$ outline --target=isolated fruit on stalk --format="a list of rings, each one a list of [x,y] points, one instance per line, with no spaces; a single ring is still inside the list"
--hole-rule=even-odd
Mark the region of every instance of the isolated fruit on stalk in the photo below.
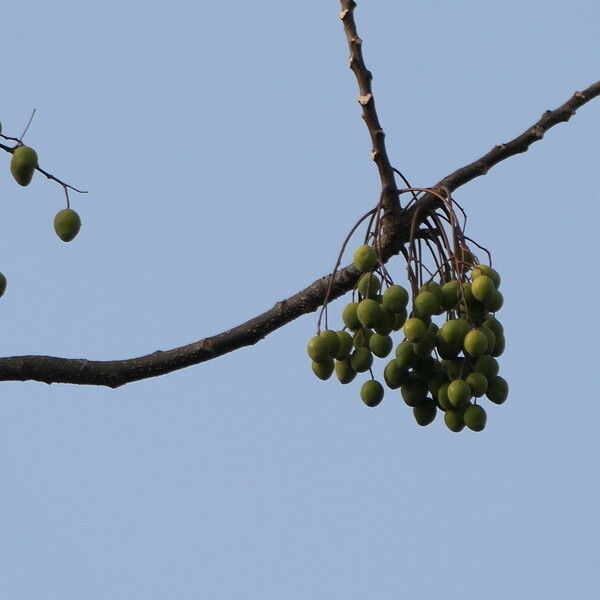
[[[81,221],[79,215],[74,210],[67,208],[58,212],[54,220],[54,227],[57,235],[63,242],[69,242],[73,240],[79,232],[81,225]]]
[[[361,388],[361,398],[366,405],[370,407],[375,407],[380,404],[384,396],[384,388],[377,380],[369,380],[363,384]]]
[[[31,181],[36,168],[38,165],[38,157],[36,151],[29,147],[21,145],[15,149],[11,160],[11,173],[19,185],[23,186],[27,186]]]
[[[372,246],[362,245],[354,252],[353,262],[354,266],[360,271],[364,273],[367,272],[372,271],[377,262],[377,255],[375,250]]]

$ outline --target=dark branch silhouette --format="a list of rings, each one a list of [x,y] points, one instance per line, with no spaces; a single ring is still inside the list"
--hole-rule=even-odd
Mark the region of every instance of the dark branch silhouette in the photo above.
[[[234,328],[185,346],[125,360],[97,361],[40,356],[9,357],[0,359],[0,380],[24,381],[33,380],[48,383],[62,383],[100,385],[116,388],[127,383],[161,375],[215,358],[243,347],[253,345],[274,331],[302,315],[313,312],[323,304],[327,294],[330,300],[340,297],[354,287],[360,273],[352,266],[348,266],[331,275],[318,279],[304,289],[260,315]],[[340,14],[350,49],[350,66],[358,82],[363,118],[367,126],[373,145],[372,157],[379,171],[385,223],[380,258],[385,261],[402,250],[409,240],[411,226],[425,221],[441,195],[446,196],[475,178],[484,175],[494,166],[510,157],[527,151],[532,144],[542,139],[545,133],[555,125],[568,121],[580,107],[600,95],[600,82],[595,83],[583,91],[577,92],[559,108],[545,112],[537,122],[511,141],[495,146],[490,152],[443,178],[427,193],[412,201],[405,210],[400,208],[399,193],[394,175],[397,171],[391,165],[384,143],[385,135],[377,116],[371,84],[372,75],[365,65],[362,55],[362,42],[358,36],[353,14],[356,4],[353,0],[341,0],[342,10]],[[10,148],[0,145],[10,152]]]

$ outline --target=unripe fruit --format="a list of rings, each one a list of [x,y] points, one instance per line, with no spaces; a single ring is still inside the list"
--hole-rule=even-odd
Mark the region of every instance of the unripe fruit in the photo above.
[[[448,376],[450,380],[460,379],[464,379],[472,370],[468,362],[463,358],[460,357],[452,360],[442,360],[442,366],[444,370]]]
[[[485,305],[488,311],[493,312],[497,312],[502,308],[504,301],[503,295],[500,291],[496,290],[490,299],[486,303]]]
[[[23,186],[27,186],[31,181],[36,168],[38,165],[38,157],[36,151],[29,147],[21,145],[15,149],[11,160],[11,173],[19,185]]]
[[[443,359],[454,359],[458,355],[462,348],[462,342],[459,344],[449,344],[444,341],[441,336],[439,331],[436,335],[436,346],[439,357]]]
[[[472,397],[472,390],[466,381],[462,379],[456,379],[450,383],[447,392],[450,403],[455,407],[459,408],[465,406]]]
[[[482,331],[476,330],[472,330],[464,338],[463,346],[464,350],[474,357],[478,357],[486,353],[488,343],[486,335]]]
[[[401,394],[406,404],[411,407],[417,406],[419,404],[424,401],[427,395],[427,386],[425,381],[414,374],[410,374],[408,380],[401,387]]]
[[[504,403],[508,396],[509,391],[509,387],[507,382],[504,378],[497,376],[490,380],[488,386],[487,390],[486,395],[490,400],[496,404],[500,404]]]
[[[325,330],[320,333],[320,337],[322,337],[327,342],[328,348],[328,352],[330,357],[334,358],[339,350],[340,342],[338,337],[337,332],[330,330]]]
[[[382,358],[388,356],[391,351],[393,347],[393,343],[392,338],[388,335],[382,335],[375,333],[369,338],[369,347],[375,356]]]
[[[336,332],[339,342],[339,347],[338,351],[334,357],[338,360],[342,360],[348,357],[352,349],[353,345],[353,338],[347,332],[343,331]]]
[[[459,301],[460,297],[460,284],[458,280],[453,280],[446,283],[441,287],[442,295],[442,300],[441,304],[443,309],[448,310],[455,308]]]
[[[494,283],[491,278],[485,275],[482,275],[473,280],[471,286],[471,290],[475,298],[479,301],[485,303],[491,299],[496,290]]]
[[[435,401],[431,398],[427,397],[424,401],[413,408],[413,414],[417,423],[421,426],[426,426],[432,423],[435,419],[437,412],[437,406]]]
[[[307,351],[310,358],[315,362],[319,363],[323,362],[327,362],[330,357],[329,352],[329,345],[326,339],[320,336],[314,336],[309,342],[307,347]]]
[[[433,396],[438,396],[440,388],[444,385],[449,383],[447,375],[443,372],[437,371],[432,374],[427,381],[427,385],[429,390]]]
[[[484,321],[483,325],[492,331],[493,331],[496,337],[497,338],[503,335],[504,329],[501,323],[494,316],[490,316]]]
[[[398,366],[398,362],[393,358],[386,366],[384,370],[384,379],[387,386],[391,389],[397,389],[408,379],[408,371]]]
[[[405,310],[408,303],[409,297],[408,292],[402,287],[398,285],[392,285],[384,292],[382,302],[383,308],[394,313],[400,313]]]
[[[380,324],[375,327],[376,334],[384,335],[389,335],[394,329],[396,318],[395,314],[383,308],[382,309],[382,319]]]
[[[465,336],[464,321],[459,319],[452,319],[443,324],[439,332],[441,339],[448,344],[452,345],[461,344]]]
[[[434,294],[428,291],[423,291],[418,294],[414,300],[414,306],[417,311],[422,315],[426,316],[430,316],[434,314],[439,311],[440,305],[437,299]]]
[[[371,367],[373,362],[373,356],[371,352],[368,348],[363,347],[359,347],[354,350],[350,357],[350,364],[354,371],[358,373],[364,372],[368,371]]]
[[[466,376],[466,381],[470,386],[475,397],[479,397],[483,396],[486,392],[488,387],[488,382],[484,375],[480,373],[474,372]]]
[[[498,375],[499,371],[499,366],[497,361],[493,357],[485,355],[487,356],[481,356],[476,362],[474,367],[474,371],[483,374],[489,382]]]
[[[447,427],[453,432],[459,432],[463,429],[465,425],[463,417],[463,412],[454,410],[447,410],[444,415],[444,421]]]
[[[435,347],[436,345],[436,335],[431,330],[427,330],[424,335],[419,342],[413,343],[413,350],[417,356],[424,357],[429,356]]]
[[[357,287],[359,292],[363,298],[370,298],[375,299],[379,293],[381,286],[381,282],[375,274],[371,273],[364,273],[359,280]]]
[[[407,341],[403,341],[402,343],[397,346],[395,353],[396,359],[400,368],[408,369],[414,366],[417,362],[418,358],[414,352],[413,347],[411,342]]]
[[[493,331],[484,326],[482,326],[476,329],[480,331],[486,336],[487,341],[487,345],[486,354],[493,354],[496,342],[496,337]]]
[[[486,276],[490,278],[493,282],[496,289],[500,288],[501,278],[498,272],[494,269],[486,265],[478,265],[473,268],[471,278],[473,281],[481,276]]]
[[[354,252],[353,262],[354,266],[362,273],[369,272],[373,270],[377,262],[377,255],[375,250],[372,246],[362,245]]]
[[[436,359],[431,356],[424,357],[419,357],[416,363],[413,368],[415,374],[426,382],[428,381],[431,376],[439,367],[439,363]]]
[[[311,366],[313,372],[319,379],[326,380],[332,375],[334,368],[334,361],[331,357],[325,362],[312,362]]]
[[[0,297],[3,296],[6,290],[7,284],[7,280],[4,274],[0,273]]]
[[[441,306],[443,302],[443,294],[442,289],[440,285],[432,281],[431,281],[421,286],[418,292],[422,292],[426,291],[431,293],[435,296],[437,300],[439,305]]]
[[[375,300],[369,299],[365,299],[358,304],[357,311],[357,317],[361,324],[366,327],[373,327],[381,323],[383,319],[383,315],[381,307]]]
[[[487,415],[484,409],[479,405],[475,404],[468,407],[465,409],[463,418],[465,425],[470,429],[477,432],[482,431],[485,427],[487,419]]]
[[[370,338],[373,333],[371,329],[365,328],[360,328],[354,335],[353,340],[353,344],[355,348],[364,347],[368,347]]]
[[[439,387],[437,395],[437,400],[440,407],[443,411],[453,410],[454,406],[450,402],[447,392],[450,383],[445,383]]]
[[[352,331],[358,330],[361,326],[360,322],[357,316],[357,311],[358,303],[352,302],[345,306],[342,312],[342,319],[346,327]]]
[[[54,220],[54,227],[57,235],[63,242],[69,242],[73,240],[79,232],[81,225],[81,221],[79,215],[74,210],[67,208],[58,212]]]
[[[493,352],[491,354],[492,356],[497,357],[501,356],[503,353],[505,349],[505,339],[504,335],[501,335],[496,338],[496,342],[494,346]]]
[[[405,309],[395,315],[395,320],[393,328],[394,331],[398,331],[402,328],[405,323],[407,319],[407,310]]]
[[[415,343],[421,341],[428,329],[427,325],[421,320],[417,318],[409,318],[405,323],[403,327],[403,331],[405,336],[410,343]]]
[[[335,372],[337,378],[341,384],[347,384],[354,380],[356,376],[356,372],[351,367],[349,359],[344,360],[335,362]]]
[[[362,385],[361,390],[361,397],[364,403],[369,407],[375,407],[380,404],[384,396],[384,388],[377,380],[369,380]]]

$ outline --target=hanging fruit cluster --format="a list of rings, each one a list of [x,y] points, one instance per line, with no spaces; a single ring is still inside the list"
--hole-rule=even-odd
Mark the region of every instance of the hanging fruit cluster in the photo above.
[[[14,179],[20,186],[25,187],[30,184],[37,169],[38,170],[61,185],[65,192],[68,207],[59,211],[54,218],[54,230],[59,239],[65,242],[70,242],[76,237],[81,227],[81,220],[77,212],[70,208],[68,190],[70,189],[81,193],[85,193],[65,183],[43,171],[39,166],[37,152],[32,148],[23,144],[22,140],[36,111],[34,111],[28,124],[20,138],[15,138],[2,135],[2,126],[0,122],[0,137],[17,142],[16,146],[11,148],[0,144],[3,149],[12,153],[10,171]],[[6,277],[0,272],[0,297],[4,294],[6,287]]]
[[[486,426],[487,414],[480,402],[485,397],[494,404],[502,404],[508,396],[508,384],[499,374],[497,358],[505,351],[504,328],[495,315],[503,306],[500,275],[492,267],[480,263],[467,246],[467,239],[454,211],[454,200],[441,195],[443,213],[430,215],[434,227],[427,227],[422,238],[415,227],[406,254],[411,295],[404,287],[394,284],[385,265],[378,255],[379,225],[377,219],[374,232],[367,232],[366,241],[354,254],[353,264],[361,274],[350,301],[342,311],[343,328],[337,332],[327,328],[327,303],[323,306],[326,322],[325,329],[321,331],[319,318],[318,334],[309,341],[307,349],[315,376],[326,381],[334,373],[341,384],[349,384],[360,373],[370,373],[370,378],[361,385],[360,394],[364,403],[371,408],[380,404],[387,388],[400,391],[399,395],[412,411],[416,422],[422,426],[432,423],[440,410],[446,425],[454,433],[466,428],[481,432]],[[425,240],[436,265],[433,270],[427,269],[423,255],[421,240]],[[385,359],[382,384],[373,374],[374,358]],[[452,230],[452,238],[444,232],[442,217]]]

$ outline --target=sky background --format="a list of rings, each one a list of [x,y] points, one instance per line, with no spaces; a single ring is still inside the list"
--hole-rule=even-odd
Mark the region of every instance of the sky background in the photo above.
[[[599,371],[597,345],[598,183],[600,102],[595,101],[524,154],[507,161],[454,195],[469,213],[468,233],[491,249],[502,280],[507,351],[499,362],[512,391],[503,407],[488,404],[488,424],[484,433],[451,434],[439,418],[429,428],[419,428],[397,392],[388,391],[380,408],[368,410],[358,398],[363,376],[348,386],[313,378],[305,348],[316,327],[316,314],[306,315],[254,346],[201,365],[115,390],[35,383],[0,383],[0,596],[17,600],[212,598],[309,599],[416,598],[423,599],[592,598],[600,587]],[[57,239],[51,221],[64,204],[62,188],[38,175],[23,189],[10,178],[8,153],[0,153],[2,216],[0,267],[9,282],[0,306],[3,355],[40,354],[97,359],[125,358],[182,345],[240,324],[330,271],[347,230],[378,200],[379,184],[360,110],[337,1],[264,2],[43,2],[2,2],[1,119],[6,135],[19,135],[33,107],[39,110],[25,140],[38,151],[41,166],[91,194],[71,197],[84,225],[71,245]],[[407,2],[362,0],[355,14],[392,162],[417,186],[427,186],[521,131],[600,77],[598,63],[599,2]],[[398,257],[389,267],[401,283],[405,267]],[[334,303],[329,314],[337,324],[343,303]]]

